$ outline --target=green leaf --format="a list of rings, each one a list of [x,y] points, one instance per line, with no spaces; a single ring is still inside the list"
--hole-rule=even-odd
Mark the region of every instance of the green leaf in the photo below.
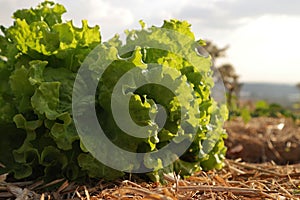
[[[68,160],[65,154],[61,152],[56,148],[52,146],[46,146],[43,150],[41,154],[41,164],[45,166],[44,173],[45,171],[45,176],[50,178],[50,180],[54,180],[57,178],[61,177],[62,175],[63,170],[65,169],[68,163]]]
[[[12,91],[13,92],[15,96],[20,98],[26,96],[31,96],[34,92],[34,87],[30,84],[29,79],[29,70],[23,66],[20,68],[15,70],[10,77],[10,84]]]
[[[89,154],[83,154],[83,153],[78,156],[78,162],[81,168],[82,168],[87,171],[90,177],[102,177],[108,180],[114,180],[120,177],[124,176],[124,173],[113,169],[108,167],[104,165],[94,158]]]
[[[44,80],[44,70],[48,63],[47,61],[43,61],[35,60],[30,62],[29,63],[30,67],[28,71],[29,77],[28,79],[31,85],[40,85]]]
[[[35,8],[18,10],[13,14],[13,18],[18,19],[23,19],[27,21],[27,23],[31,23],[40,21],[44,21],[51,26],[55,24],[60,23],[62,22],[61,18],[62,14],[66,12],[66,10],[63,6],[59,4],[55,4],[54,2],[49,1],[45,1]]]
[[[59,103],[59,92],[60,82],[43,82],[36,90],[34,94],[31,99],[31,103],[33,108],[37,114],[43,115],[44,113],[47,118],[51,120],[55,120],[57,118],[58,114],[56,110]]]
[[[63,150],[67,150],[72,149],[72,143],[75,141],[79,139],[76,130],[73,123],[72,125],[72,119],[68,113],[65,113],[60,116],[57,119],[61,120],[64,123],[60,123],[54,122],[54,123],[50,128],[49,126],[51,135],[59,148]]]

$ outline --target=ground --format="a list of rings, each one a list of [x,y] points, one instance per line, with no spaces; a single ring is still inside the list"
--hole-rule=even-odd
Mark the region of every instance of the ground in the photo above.
[[[229,136],[226,142],[228,149],[227,158],[223,169],[204,172],[200,172],[192,176],[181,179],[174,175],[166,175],[167,184],[163,185],[143,181],[134,176],[126,180],[119,180],[112,182],[99,181],[86,185],[79,185],[62,179],[46,184],[40,181],[37,182],[5,183],[5,176],[0,176],[0,199],[41,199],[77,199],[81,200],[116,199],[122,199],[126,200],[137,199],[151,200],[196,199],[300,199],[300,163],[300,144],[300,126],[296,126],[291,119],[281,118],[268,118],[262,117],[258,118],[253,118],[250,122],[246,124],[238,117],[224,124]],[[55,189],[48,191],[44,188],[50,188],[56,185]]]
[[[291,164],[300,162],[300,126],[296,126],[292,119],[282,118],[271,118],[261,117],[257,118],[252,118],[246,125],[241,118],[236,118],[231,120],[224,125],[229,135],[225,145],[228,147],[227,158],[233,159],[240,158],[247,162],[261,163],[264,162],[273,161],[278,164]]]

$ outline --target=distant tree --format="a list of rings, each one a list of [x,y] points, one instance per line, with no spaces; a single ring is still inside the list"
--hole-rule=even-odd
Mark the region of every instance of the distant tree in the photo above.
[[[300,93],[300,82],[296,84],[296,86],[299,90]]]
[[[229,47],[228,45],[222,48],[217,47],[214,43],[210,41],[206,41],[206,45],[204,47],[205,50],[211,55],[213,59],[216,59],[220,57],[224,57],[226,55],[225,52]]]
[[[236,97],[236,102],[238,107],[239,101],[240,92],[242,85],[242,84],[238,82],[238,80],[239,76],[236,73],[234,67],[230,64],[224,64],[219,67],[218,68],[219,71],[222,77],[225,87],[227,91],[227,102],[230,110],[232,107],[233,101],[233,97]]]
[[[300,82],[296,84],[296,86],[300,91]]]
[[[298,118],[298,122],[300,126],[300,95],[298,99],[297,100],[297,101],[294,106],[295,106],[295,109],[298,110],[298,116],[299,114]],[[297,89],[298,88],[300,94],[300,82],[296,84]]]
[[[239,106],[239,98],[240,92],[242,85],[238,80],[239,77],[235,71],[234,67],[230,64],[223,64],[220,66],[216,66],[216,67],[219,71],[224,84],[225,88],[227,92],[227,103],[230,110],[232,110],[233,102],[233,97],[236,97],[236,105]],[[229,47],[228,45],[222,48],[220,48],[210,41],[206,41],[206,46],[204,46],[205,50],[211,55],[213,59],[217,59],[226,55],[226,51]]]

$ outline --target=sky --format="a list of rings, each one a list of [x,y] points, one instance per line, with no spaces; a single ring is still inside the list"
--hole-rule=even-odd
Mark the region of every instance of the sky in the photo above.
[[[192,29],[198,39],[212,40],[219,48],[229,45],[229,48],[226,53],[226,57],[216,61],[215,65],[219,66],[223,63],[231,63],[240,77],[240,82],[265,82],[295,84],[300,82],[300,1],[296,0],[179,0],[71,0],[55,0],[66,7],[67,11],[63,18],[66,20],[73,20],[75,25],[80,25],[82,19],[87,19],[90,25],[100,25],[101,34],[104,40],[111,38],[116,33],[121,33],[127,29],[139,28],[140,26],[138,22],[141,18],[149,26],[154,25],[158,26],[162,25],[163,20],[175,18],[182,20],[187,20],[192,25]],[[28,0],[24,1],[16,0],[0,0],[0,24],[10,26],[13,22],[11,18],[14,11],[21,8],[27,8],[36,6],[42,0]]]

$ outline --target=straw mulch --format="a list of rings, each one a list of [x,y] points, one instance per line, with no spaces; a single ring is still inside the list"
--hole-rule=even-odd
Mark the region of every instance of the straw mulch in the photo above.
[[[21,200],[26,199],[71,199],[86,200],[115,199],[132,200],[130,199],[159,200],[190,199],[283,199],[300,199],[300,164],[279,166],[271,162],[262,164],[252,164],[246,163],[236,160],[226,160],[226,165],[222,170],[218,171],[214,170],[207,172],[201,172],[185,179],[181,179],[174,175],[164,175],[167,181],[166,185],[129,180],[121,180],[113,182],[107,182],[101,181],[96,184],[87,186],[83,185],[79,185],[63,180],[57,180],[51,183],[45,184],[41,181],[37,182],[6,183],[3,175],[1,176],[0,189],[0,199],[17,199]],[[57,185],[55,190],[50,192],[46,192],[47,188]]]

